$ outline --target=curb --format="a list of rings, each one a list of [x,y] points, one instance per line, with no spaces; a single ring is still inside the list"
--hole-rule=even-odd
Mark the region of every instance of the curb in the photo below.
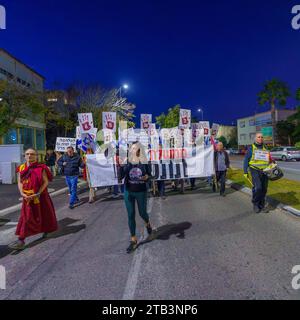
[[[22,206],[22,202],[18,204],[13,206],[0,210],[0,217],[1,217],[14,212],[20,210]],[[52,198],[59,195],[66,193],[68,191],[69,191],[68,187],[65,187],[63,188],[53,192],[49,193],[51,197]],[[87,183],[86,181],[82,181],[78,183],[78,188],[85,186],[87,187],[82,189],[83,190],[78,190],[78,193],[82,193],[83,192],[88,188]]]
[[[298,210],[290,206],[288,206],[268,196],[267,197],[266,196],[267,200],[271,205],[274,205],[274,207],[281,209],[293,215],[293,216],[300,217],[300,210]],[[226,184],[230,186],[231,188],[241,192],[250,196],[252,195],[252,190],[249,188],[236,183],[231,180],[227,179]]]

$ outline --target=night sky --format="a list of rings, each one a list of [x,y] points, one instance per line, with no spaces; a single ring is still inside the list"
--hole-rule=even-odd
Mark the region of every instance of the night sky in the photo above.
[[[152,113],[156,116],[176,104],[194,111],[195,116],[198,105],[204,109],[204,119],[225,124],[230,124],[239,117],[248,116],[259,110],[256,97],[266,80],[276,77],[288,83],[293,91],[300,86],[300,30],[296,31],[291,28],[291,8],[300,1],[278,0],[208,0],[204,1],[148,0],[129,0],[125,1],[107,0],[72,1],[66,0],[0,0],[0,4],[6,6],[7,16],[7,30],[0,30],[0,47],[4,48],[46,77],[46,87],[50,88],[54,81],[65,86],[75,81],[90,83],[98,82],[107,87],[117,87],[126,82],[131,86],[127,94],[128,99],[137,105],[137,116],[141,113]],[[295,106],[294,100],[289,100],[289,107]]]

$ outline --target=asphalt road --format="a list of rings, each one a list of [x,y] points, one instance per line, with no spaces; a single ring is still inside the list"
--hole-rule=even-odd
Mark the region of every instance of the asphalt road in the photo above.
[[[113,200],[103,195],[92,205],[85,203],[73,210],[67,209],[66,196],[55,197],[55,205],[60,223],[60,230],[46,241],[40,240],[36,237],[30,240],[29,248],[14,256],[7,248],[7,244],[14,239],[14,224],[17,220],[17,214],[12,214],[6,217],[8,223],[0,227],[0,265],[5,266],[7,274],[7,290],[0,290],[0,299],[300,299],[300,290],[294,290],[291,285],[293,266],[300,264],[299,244],[300,240],[300,220],[279,210],[274,210],[267,214],[253,214],[249,196],[228,188],[228,195],[224,198],[212,193],[208,188],[203,187],[183,195],[170,193],[166,200],[151,198],[149,203],[151,220],[156,230],[152,240],[141,244],[134,254],[129,255],[125,253],[129,238],[125,208],[122,200]],[[146,239],[146,234],[140,218],[137,216],[137,231],[141,241]],[[86,201],[86,195],[82,195],[83,200]]]
[[[279,166],[283,171],[285,176],[285,178],[292,180],[300,181],[300,162],[290,161],[285,162],[281,161],[277,161],[277,162]],[[230,162],[231,161],[231,166],[238,168],[243,168],[243,161],[242,157],[231,156]]]

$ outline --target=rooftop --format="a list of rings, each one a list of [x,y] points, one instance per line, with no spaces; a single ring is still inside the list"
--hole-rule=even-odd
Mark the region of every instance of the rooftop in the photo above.
[[[45,77],[39,73],[29,66],[27,65],[17,58],[4,49],[2,48],[0,48],[0,52],[2,52],[6,54],[27,68],[40,77],[44,80],[45,80]]]

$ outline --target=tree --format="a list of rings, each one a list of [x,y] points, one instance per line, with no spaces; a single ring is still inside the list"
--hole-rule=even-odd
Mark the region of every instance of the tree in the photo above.
[[[237,130],[237,127],[234,127],[229,136],[229,140],[227,146],[229,148],[238,148]]]
[[[156,117],[156,121],[161,128],[170,128],[177,127],[179,124],[180,110],[181,106],[179,105],[177,105],[172,108],[169,108],[166,116],[163,112],[160,116]]]
[[[45,112],[45,108],[43,102],[43,98],[42,93],[38,92],[34,92],[13,82],[9,82],[5,80],[0,80],[0,95],[1,99],[0,104],[0,136],[4,135],[12,128],[17,127],[17,120],[24,118],[33,118],[39,115],[39,116],[43,117]]]
[[[293,131],[292,134],[294,141],[299,141],[300,139],[300,105],[297,109],[296,113],[289,117],[288,117],[287,121],[292,122],[294,125],[295,126]]]
[[[292,138],[295,130],[295,124],[291,121],[286,120],[284,121],[280,121],[276,124],[276,128],[278,136],[281,138],[283,144],[287,144],[286,143],[291,146],[293,142]]]
[[[300,102],[300,89],[299,87],[296,91],[296,100]]]
[[[219,142],[222,142],[224,147],[226,148],[228,144],[226,138],[224,136],[220,136],[218,139]]]
[[[276,108],[278,108],[286,105],[287,99],[290,95],[290,91],[287,85],[283,82],[276,79],[272,79],[272,80],[266,82],[264,86],[264,88],[258,95],[258,103],[262,106],[266,105],[270,107],[271,111],[272,124],[273,130],[273,145],[275,145],[276,133],[276,128],[275,123],[276,125],[275,114]]]
[[[77,101],[78,107],[81,112],[89,112],[93,113],[94,122],[100,130],[102,127],[102,112],[109,111],[116,112],[117,116],[117,123],[121,120],[127,121],[129,127],[134,126],[134,124],[132,121],[134,117],[134,111],[136,107],[134,104],[128,102],[126,98],[119,97],[119,91],[115,89],[109,90],[105,89],[99,85],[93,85],[91,86],[80,86],[77,88],[79,93]]]

